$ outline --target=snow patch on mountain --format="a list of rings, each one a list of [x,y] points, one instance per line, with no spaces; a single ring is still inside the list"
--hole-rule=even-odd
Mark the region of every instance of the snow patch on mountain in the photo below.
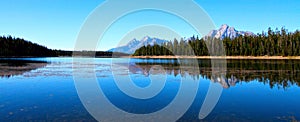
[[[233,27],[231,27],[225,24],[224,24],[217,30],[213,30],[208,34],[204,37],[204,39],[213,38],[224,40],[222,39],[229,37],[231,39],[233,39],[237,37],[242,35],[243,36],[247,35],[248,36],[255,36],[255,34],[251,32],[247,31],[239,31],[237,30]]]
[[[154,46],[156,44],[161,45],[166,42],[169,42],[166,40],[156,38],[152,38],[148,36],[147,36],[145,37],[140,40],[134,39],[127,43],[126,45],[115,48],[109,50],[107,51],[114,52],[121,52],[125,53],[132,54],[138,49],[143,46],[145,46],[149,45]]]

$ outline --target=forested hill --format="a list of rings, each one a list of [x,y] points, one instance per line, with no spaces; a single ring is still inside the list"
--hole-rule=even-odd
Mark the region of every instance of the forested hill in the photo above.
[[[1,36],[0,39],[0,50],[1,48],[0,55],[2,57],[41,57],[46,57],[57,56],[55,52],[56,51],[51,50],[44,46],[42,46],[20,38],[14,38],[10,36],[6,37],[5,36]]]
[[[51,57],[66,56],[71,57],[73,53],[73,51],[56,50],[50,49],[46,47],[20,38],[15,38],[10,36],[4,37],[6,36],[0,36],[0,57]],[[114,52],[116,53],[101,51],[96,51],[98,52],[92,51],[76,51],[76,56],[91,57],[110,57],[114,56],[115,57],[124,56],[128,56],[128,54],[120,53]]]
[[[237,37],[232,39],[228,37],[221,40],[217,39],[201,39],[193,37],[188,40],[184,40],[182,39],[179,41],[175,39],[173,42],[166,43],[161,46],[157,45],[152,46],[148,45],[149,46],[144,46],[135,51],[134,56],[153,56],[176,55],[192,55],[193,53],[197,56],[210,56],[209,51],[210,49],[219,50],[221,46],[225,47],[225,52],[227,56],[300,56],[300,31],[290,32],[283,28],[280,30],[273,30],[269,28],[267,33],[263,32],[260,34],[249,36],[246,35]],[[188,50],[190,46],[194,50]],[[213,55],[218,55],[217,53]]]

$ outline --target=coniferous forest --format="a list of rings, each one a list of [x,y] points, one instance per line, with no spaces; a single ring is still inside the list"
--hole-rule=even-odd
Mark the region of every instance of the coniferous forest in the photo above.
[[[38,57],[47,57],[56,56],[56,55],[55,51],[51,50],[44,46],[39,45],[35,43],[30,42],[20,38],[14,38],[10,36],[7,37],[3,36],[1,37],[0,38],[0,47],[1,51],[0,52],[0,56],[5,57],[19,57],[23,56]]]
[[[172,41],[162,44],[164,45],[144,46],[137,50],[133,55],[136,56],[155,56],[176,55],[180,55],[187,56],[191,55],[200,56],[211,56],[210,52],[214,52],[213,56],[214,55],[222,55],[233,56],[300,56],[300,31],[298,30],[294,32],[289,32],[284,28],[272,30],[270,27],[267,32],[263,32],[254,36],[240,36],[232,39],[228,38],[224,38],[223,40],[213,39],[208,38],[204,39],[193,36],[187,40],[181,39],[180,40],[174,39],[173,43]],[[223,46],[225,48],[220,48]]]
[[[4,37],[6,36],[0,36],[0,57],[49,57],[68,56],[73,56],[74,51],[57,50],[49,49],[46,47],[20,38],[16,38],[11,36]],[[115,53],[103,51],[76,51],[74,52],[78,55],[75,56],[88,56],[95,57],[93,56],[100,57],[108,57],[117,56],[115,57],[122,56],[128,56],[128,54],[120,53]]]

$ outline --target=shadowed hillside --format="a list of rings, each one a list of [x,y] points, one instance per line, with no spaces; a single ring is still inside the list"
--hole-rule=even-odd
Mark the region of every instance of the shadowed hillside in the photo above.
[[[73,51],[57,50],[53,50],[35,43],[19,38],[15,38],[10,36],[6,37],[4,36],[0,36],[0,57],[54,57],[65,56],[70,57],[74,56],[89,57],[113,57],[128,56],[128,54],[121,53],[115,52],[95,51],[75,51],[75,55]]]
[[[57,56],[55,52],[56,51],[51,50],[44,46],[42,46],[20,38],[14,38],[10,36],[6,37],[2,36],[1,38],[0,36],[0,50],[1,48],[0,55],[2,57],[46,57]]]

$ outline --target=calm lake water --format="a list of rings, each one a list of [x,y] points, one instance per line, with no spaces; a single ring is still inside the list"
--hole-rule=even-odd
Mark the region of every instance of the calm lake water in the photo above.
[[[129,113],[142,114],[152,113],[162,109],[173,101],[181,86],[181,78],[188,78],[199,84],[195,98],[187,111],[178,121],[295,121],[300,120],[300,61],[296,60],[227,60],[227,70],[223,77],[214,76],[212,72],[210,60],[196,60],[199,66],[199,70],[195,72],[195,67],[188,65],[190,61],[186,60],[180,63],[186,64],[183,68],[177,60],[163,59],[130,59],[128,64],[128,59],[113,59],[115,69],[111,66],[112,59],[93,59],[93,62],[86,62],[85,59],[78,59],[74,62],[73,58],[24,58],[20,59],[0,59],[0,122],[19,121],[96,121],[81,101],[74,81],[73,70],[79,70],[84,66],[93,66],[94,70],[87,70],[87,74],[95,73],[97,80],[99,86],[113,105],[118,108]],[[120,90],[115,80],[128,76],[135,85],[141,88],[147,88],[151,83],[151,77],[156,75],[162,75],[165,80],[165,85],[157,95],[148,99],[138,99],[131,97]],[[215,107],[209,115],[203,120],[198,119],[198,115],[208,90],[211,84],[218,85],[223,89],[221,96]],[[125,84],[130,83],[124,79],[121,83]],[[170,116],[175,112],[171,110]]]

